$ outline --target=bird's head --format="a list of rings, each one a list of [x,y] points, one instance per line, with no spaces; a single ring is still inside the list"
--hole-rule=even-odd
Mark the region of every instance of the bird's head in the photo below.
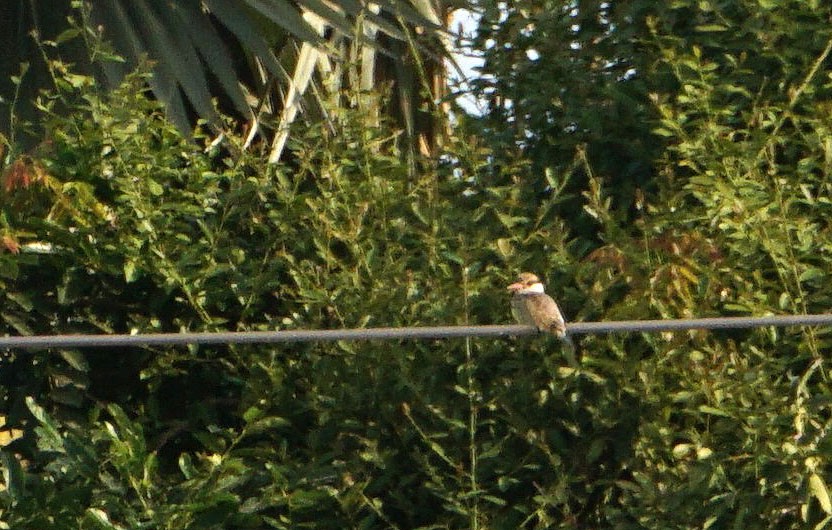
[[[544,293],[544,286],[535,274],[528,272],[523,272],[518,275],[517,282],[512,284],[507,287],[507,290],[515,294]]]

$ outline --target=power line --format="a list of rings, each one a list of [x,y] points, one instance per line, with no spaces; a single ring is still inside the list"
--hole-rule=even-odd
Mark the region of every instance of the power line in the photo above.
[[[824,325],[832,325],[832,314],[817,314],[813,315],[776,315],[761,317],[725,317],[667,320],[638,320],[576,323],[567,325],[570,334],[592,334],[629,331],[638,332],[651,332],[705,329],[730,329],[764,327],[774,326],[778,327]]]
[[[532,327],[519,325],[495,325],[491,326],[454,326],[395,328],[371,328],[328,330],[305,330],[226,332],[197,332],[125,335],[65,335],[18,337],[0,337],[0,348],[94,347],[113,346],[152,346],[197,344],[201,345],[214,344],[254,344],[308,342],[322,342],[346,340],[379,340],[436,339],[466,337],[503,337],[535,334],[536,330]]]
[[[317,342],[349,340],[412,340],[475,337],[494,338],[517,337],[537,334],[537,330],[531,326],[517,325],[486,325],[482,326],[450,326],[395,328],[375,328],[328,330],[293,330],[275,331],[171,333],[123,335],[66,335],[14,336],[0,337],[0,349],[86,348],[98,347],[155,346],[229,344],[272,344],[302,342]],[[813,315],[782,315],[759,317],[730,317],[666,320],[633,320],[606,322],[579,322],[568,324],[568,331],[571,335],[622,332],[652,332],[703,329],[731,329],[775,326],[779,327],[792,326],[832,325],[832,314]]]

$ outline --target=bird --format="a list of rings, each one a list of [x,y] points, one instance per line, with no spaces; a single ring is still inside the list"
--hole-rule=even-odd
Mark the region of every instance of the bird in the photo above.
[[[563,341],[564,349],[567,359],[573,366],[577,364],[574,357],[575,347],[574,343],[567,333],[566,324],[561,311],[554,299],[545,293],[544,286],[536,274],[528,272],[523,272],[518,275],[517,282],[508,285],[507,290],[512,293],[511,304],[512,314],[518,323],[536,327],[538,331],[551,333]]]

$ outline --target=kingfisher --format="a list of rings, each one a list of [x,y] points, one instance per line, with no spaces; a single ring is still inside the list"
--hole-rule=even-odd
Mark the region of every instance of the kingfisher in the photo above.
[[[565,321],[559,307],[552,297],[545,293],[544,287],[539,278],[534,273],[524,272],[518,275],[517,282],[508,286],[508,291],[512,293],[511,304],[512,314],[518,323],[536,327],[538,331],[551,333],[564,342],[564,351],[570,364],[577,365],[574,355],[575,349],[574,343],[567,333]]]

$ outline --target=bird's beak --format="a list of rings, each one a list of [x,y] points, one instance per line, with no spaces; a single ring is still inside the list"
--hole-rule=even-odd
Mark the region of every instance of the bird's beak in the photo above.
[[[507,287],[507,290],[511,292],[515,292],[520,290],[523,289],[523,285],[520,283],[513,283]]]

